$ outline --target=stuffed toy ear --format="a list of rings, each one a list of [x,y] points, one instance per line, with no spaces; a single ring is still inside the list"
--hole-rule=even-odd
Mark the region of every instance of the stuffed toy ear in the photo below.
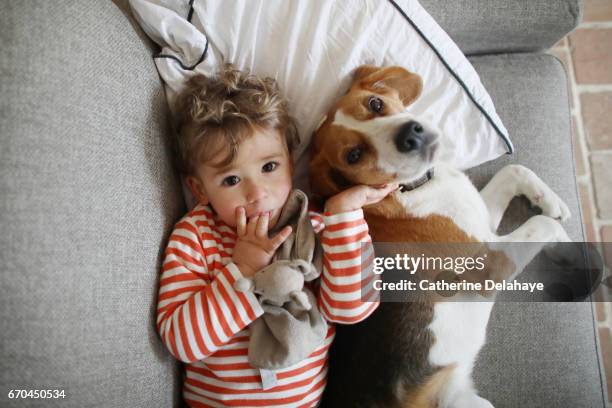
[[[304,282],[309,282],[319,277],[321,273],[317,269],[313,263],[306,261],[302,259],[296,259],[294,262],[294,267],[298,268],[303,277]]]
[[[290,294],[290,299],[294,301],[301,309],[306,310],[306,311],[311,310],[312,306],[308,298],[307,294],[303,291],[295,291]]]

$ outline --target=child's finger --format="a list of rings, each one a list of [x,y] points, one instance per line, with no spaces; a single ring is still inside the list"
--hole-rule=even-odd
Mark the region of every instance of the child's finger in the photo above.
[[[384,188],[385,194],[386,195],[398,189],[399,188],[399,184],[397,183],[390,183]]]
[[[237,207],[236,210],[237,235],[240,237],[245,235],[246,231],[246,213],[244,208],[242,207]]]
[[[256,237],[262,238],[266,238],[268,233],[268,228],[269,224],[270,214],[269,212],[266,212],[259,217],[259,221],[258,221],[255,233]]]
[[[272,251],[276,251],[281,244],[288,238],[292,231],[292,227],[290,226],[286,226],[275,236],[270,240],[271,250]]]
[[[366,193],[366,200],[367,202],[371,202],[373,200],[377,200],[386,196],[386,192],[384,190],[375,188],[370,188]]]
[[[250,218],[247,225],[246,234],[250,236],[254,236],[258,221],[260,217],[257,215],[251,218]]]
[[[383,199],[392,192],[398,188],[397,182],[392,184],[388,184],[377,188],[371,186],[366,193],[366,197],[365,204],[367,205],[377,203]]]
[[[386,184],[380,187],[371,189],[370,191],[371,195],[377,198],[382,197],[384,197],[390,193],[396,190],[399,186],[397,183],[389,183],[391,184]]]
[[[392,191],[398,187],[400,185],[397,183],[387,183],[380,185],[372,187],[378,191]]]

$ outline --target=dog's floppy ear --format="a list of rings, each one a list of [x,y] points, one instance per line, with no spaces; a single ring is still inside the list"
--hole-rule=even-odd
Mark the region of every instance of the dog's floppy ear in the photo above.
[[[381,69],[381,68],[376,66],[370,65],[362,65],[355,69],[353,76],[353,80],[356,81],[360,80]]]
[[[337,170],[333,169],[324,155],[319,152],[315,154],[314,158],[310,161],[309,170],[310,185],[314,203],[318,206],[322,208],[327,198],[331,197],[339,192],[345,187],[340,184],[348,183]]]
[[[384,67],[377,67],[369,65],[362,65],[355,70],[354,75],[354,86],[358,86],[367,89],[374,89],[381,84],[387,87],[397,90],[400,98],[404,106],[411,104],[421,94],[423,85],[421,77],[418,75],[398,66]]]

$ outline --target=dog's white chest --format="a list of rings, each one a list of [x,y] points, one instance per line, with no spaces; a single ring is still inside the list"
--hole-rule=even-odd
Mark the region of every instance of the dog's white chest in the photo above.
[[[480,241],[486,242],[491,240],[492,231],[489,226],[489,215],[488,210],[479,193],[466,175],[459,171],[440,163],[435,169],[435,175],[432,180],[412,191],[405,193],[398,193],[398,199],[410,214],[417,217],[426,217],[432,215],[447,216],[464,232]]]

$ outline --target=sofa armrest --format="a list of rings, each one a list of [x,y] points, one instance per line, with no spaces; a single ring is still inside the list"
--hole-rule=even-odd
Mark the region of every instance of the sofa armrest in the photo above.
[[[0,21],[3,55],[0,70],[0,252],[2,263],[0,278],[0,355],[2,363],[0,407],[38,406],[151,408],[180,406],[181,366],[160,341],[156,328],[157,290],[166,238],[185,210],[178,176],[172,168],[166,136],[171,125],[164,91],[144,38],[139,37],[121,11],[109,1],[42,0],[3,3]],[[9,400],[8,391],[16,388],[65,390],[65,400]]]
[[[536,51],[549,48],[578,25],[582,12],[582,0],[457,0],[453,1],[441,0],[420,0],[421,3],[467,55],[479,54]]]

